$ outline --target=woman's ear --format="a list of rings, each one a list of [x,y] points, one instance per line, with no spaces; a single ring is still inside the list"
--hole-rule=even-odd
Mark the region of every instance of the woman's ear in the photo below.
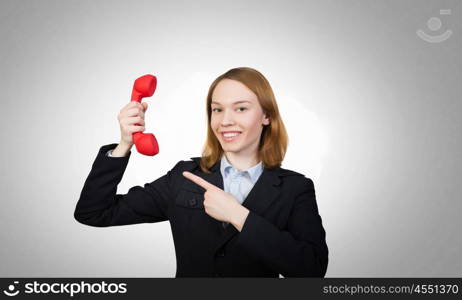
[[[263,125],[269,125],[270,123],[270,118],[265,114],[264,116]]]

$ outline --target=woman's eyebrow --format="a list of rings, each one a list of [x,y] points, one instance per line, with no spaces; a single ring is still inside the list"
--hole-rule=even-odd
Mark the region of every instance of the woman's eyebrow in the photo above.
[[[250,101],[246,100],[240,100],[233,103],[234,104],[247,103],[245,102],[250,103],[251,103]],[[211,104],[216,104],[221,105],[221,103],[214,101],[212,101]]]

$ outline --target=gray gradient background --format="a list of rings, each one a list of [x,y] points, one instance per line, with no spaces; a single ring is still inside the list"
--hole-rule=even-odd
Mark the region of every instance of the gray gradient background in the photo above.
[[[117,193],[125,193],[132,186],[150,182],[163,175],[178,161],[199,155],[205,136],[205,97],[212,80],[232,67],[247,66],[260,70],[271,83],[289,132],[290,146],[283,167],[298,171],[313,179],[330,252],[327,277],[462,276],[461,164],[462,18],[462,1],[76,1],[0,1],[0,38],[1,140],[0,276],[55,276],[174,277],[176,269],[174,247],[168,222],[104,228],[83,226],[73,219],[73,212],[85,179],[100,146],[120,140],[117,113],[129,100],[133,79],[147,73],[155,74],[159,81],[146,116],[147,132],[156,133],[162,152],[153,158],[133,153]],[[454,34],[443,43],[427,43],[415,35],[418,28],[425,29],[429,17],[441,17],[443,25],[436,35],[450,28]],[[439,16],[439,9],[452,9],[451,16]]]

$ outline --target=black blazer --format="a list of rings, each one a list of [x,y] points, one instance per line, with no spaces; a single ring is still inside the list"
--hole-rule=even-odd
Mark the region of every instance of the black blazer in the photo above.
[[[240,233],[231,223],[226,227],[222,226],[222,222],[214,219],[205,212],[203,204],[205,190],[183,176],[182,172],[187,170],[223,189],[223,180],[220,170],[220,160],[211,169],[211,174],[202,173],[199,166],[200,157],[195,157],[190,161],[180,161],[165,175],[150,183],[130,188],[127,194],[116,194],[117,186],[121,180],[129,160],[131,152],[125,157],[109,157],[105,155],[108,150],[115,148],[117,144],[110,144],[101,147],[83,187],[74,214],[76,220],[85,225],[101,227],[166,221],[170,222],[175,247],[177,266],[176,277],[279,277],[279,273],[285,277],[324,277],[328,263],[328,248],[325,241],[325,233],[316,203],[313,181],[299,173],[281,168],[265,169],[243,203],[250,211]]]

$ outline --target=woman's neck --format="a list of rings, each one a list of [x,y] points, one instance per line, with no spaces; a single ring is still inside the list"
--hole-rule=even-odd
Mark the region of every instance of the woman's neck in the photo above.
[[[248,169],[254,166],[259,163],[258,157],[256,153],[253,155],[241,155],[231,152],[225,152],[224,154],[230,164],[240,171]]]

